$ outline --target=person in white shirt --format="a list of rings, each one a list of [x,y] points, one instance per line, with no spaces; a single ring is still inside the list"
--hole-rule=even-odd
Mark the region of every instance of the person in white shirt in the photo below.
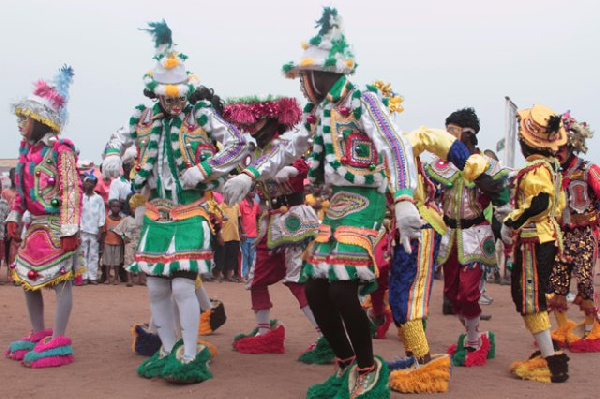
[[[123,174],[117,178],[113,179],[110,185],[109,194],[108,200],[117,199],[121,202],[122,206],[124,205],[127,198],[132,192],[132,184],[130,178],[130,174],[133,168],[133,158],[129,162],[123,159]]]
[[[101,230],[105,223],[105,206],[102,197],[93,191],[97,183],[97,179],[93,174],[93,170],[83,176],[83,187],[84,193],[82,203],[82,213],[80,225],[81,249],[81,253],[84,260],[84,264],[86,268],[83,274],[83,284],[98,284],[97,279],[98,271],[100,240]]]

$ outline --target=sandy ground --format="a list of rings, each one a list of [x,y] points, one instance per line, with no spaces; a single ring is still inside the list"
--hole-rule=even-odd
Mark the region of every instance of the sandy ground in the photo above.
[[[272,287],[273,317],[282,320],[286,326],[286,353],[282,355],[243,355],[231,350],[231,340],[236,333],[250,331],[254,325],[253,313],[250,309],[250,296],[241,283],[207,283],[208,294],[225,302],[228,321],[209,340],[221,351],[210,366],[215,378],[202,384],[183,386],[170,385],[161,380],[148,381],[137,376],[135,369],[144,358],[131,352],[130,326],[135,322],[147,321],[149,317],[148,295],[145,287],[101,286],[74,287],[74,307],[68,332],[74,343],[75,363],[58,369],[34,370],[25,368],[15,361],[0,358],[0,398],[157,398],[302,398],[308,386],[326,379],[332,371],[332,366],[311,366],[296,362],[297,357],[315,338],[314,331],[298,308],[294,298],[281,283]],[[532,340],[510,300],[508,287],[488,284],[488,293],[496,299],[492,305],[484,308],[484,312],[493,314],[492,320],[482,322],[482,330],[493,330],[497,337],[497,357],[482,368],[453,368],[448,398],[585,398],[597,396],[600,385],[596,379],[600,377],[600,354],[571,354],[570,379],[566,384],[544,384],[517,380],[511,377],[508,370],[511,361],[525,358],[534,351]],[[0,287],[0,346],[5,347],[13,340],[24,335],[29,329],[22,289],[6,284]],[[436,280],[427,331],[433,353],[444,352],[456,339],[461,330],[458,320],[452,316],[443,316],[441,312],[441,282]],[[386,340],[375,340],[375,352],[389,360],[403,353],[403,348],[392,327]],[[47,324],[51,325],[54,306],[54,293],[46,290]],[[581,321],[581,314],[573,309],[570,316]],[[391,394],[395,399],[401,395]]]

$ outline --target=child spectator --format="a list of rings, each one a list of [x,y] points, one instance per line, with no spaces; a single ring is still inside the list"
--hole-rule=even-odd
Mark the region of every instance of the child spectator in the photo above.
[[[106,212],[103,198],[98,194],[94,190],[98,181],[97,177],[93,175],[93,169],[84,175],[83,180],[83,189],[84,193],[82,203],[82,210],[80,226],[81,247],[81,253],[85,268],[83,274],[81,283],[75,285],[83,285],[89,283],[94,285],[98,284],[98,269],[101,234],[105,223],[105,218]]]
[[[7,277],[10,282],[12,279],[10,266],[14,263],[17,250],[20,243],[20,239],[13,239],[7,233],[4,237],[4,256],[5,264],[9,266],[7,270]],[[1,197],[8,202],[9,210],[11,210],[16,196],[15,181],[16,168],[11,168],[9,172],[10,187],[2,190]],[[18,236],[20,236],[22,232],[18,231]],[[22,229],[21,225],[18,229]]]
[[[1,260],[4,259],[5,251],[4,239],[5,237],[5,220],[8,215],[10,211],[10,208],[7,200],[0,196],[0,256],[1,254],[0,263],[1,267]],[[10,268],[7,262],[6,266],[7,270],[7,280],[10,280]],[[0,184],[0,194],[2,191],[2,187]],[[4,283],[0,281],[0,286]]]
[[[240,206],[237,204],[230,206],[224,203],[221,205],[225,218],[222,224],[221,235],[224,242],[224,262],[223,275],[226,281],[239,281],[239,269],[240,241],[239,221],[240,217]]]
[[[104,240],[103,263],[104,271],[106,274],[105,284],[110,284],[111,282],[115,285],[119,285],[119,269],[123,264],[123,260],[122,241],[120,236],[113,231],[121,221],[121,202],[117,199],[113,199],[109,201],[109,207],[110,211],[105,223],[103,235]],[[111,279],[111,268],[113,272],[113,276]]]
[[[255,252],[255,242],[257,235],[257,220],[260,215],[260,209],[259,205],[255,200],[255,191],[254,188],[249,191],[246,197],[239,205],[240,209],[241,233],[242,270],[241,274],[244,279],[247,279],[248,273],[254,262]]]
[[[136,221],[135,214],[135,207],[131,205],[130,199],[133,194],[129,194],[125,202],[127,205],[123,211],[127,216],[121,220],[121,221],[114,230],[114,233],[120,236],[124,244],[124,260],[123,265],[128,266],[134,262],[134,259],[141,233],[141,224]],[[133,274],[127,271],[127,280],[126,287],[133,287]],[[145,285],[145,275],[142,273],[138,273],[138,284]]]

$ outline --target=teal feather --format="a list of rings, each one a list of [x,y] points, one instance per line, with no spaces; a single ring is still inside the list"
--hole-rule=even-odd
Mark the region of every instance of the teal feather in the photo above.
[[[157,48],[162,45],[166,45],[169,46],[173,44],[172,37],[172,31],[167,25],[164,19],[162,21],[156,22],[148,22],[148,28],[140,30],[148,31],[153,37],[156,49]]]

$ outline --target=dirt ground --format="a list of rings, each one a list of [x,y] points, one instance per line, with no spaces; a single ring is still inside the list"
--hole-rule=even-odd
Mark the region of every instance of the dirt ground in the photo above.
[[[254,325],[253,313],[250,309],[250,296],[242,284],[209,282],[207,286],[210,296],[222,300],[226,305],[227,323],[208,339],[220,350],[211,365],[214,378],[202,384],[183,386],[170,385],[161,380],[148,381],[137,376],[135,369],[144,358],[131,352],[131,327],[132,323],[147,321],[149,317],[148,295],[145,287],[103,286],[74,287],[74,307],[68,332],[74,343],[75,363],[61,368],[40,370],[28,369],[9,359],[0,359],[0,398],[145,398],[303,398],[308,386],[326,379],[332,371],[332,366],[305,365],[296,361],[297,357],[315,338],[315,332],[298,308],[295,299],[281,283],[272,287],[273,317],[282,320],[286,327],[286,353],[282,355],[243,355],[231,350],[231,340],[236,333],[250,331]],[[508,286],[488,284],[488,294],[495,299],[493,305],[484,307],[484,312],[494,315],[490,321],[483,321],[480,329],[495,331],[497,338],[497,357],[482,368],[453,368],[449,392],[444,398],[584,398],[596,396],[600,386],[597,379],[600,375],[600,354],[571,354],[570,379],[566,384],[544,384],[513,379],[508,371],[511,361],[525,358],[534,351],[531,338],[510,300]],[[22,289],[11,285],[0,286],[0,347],[5,347],[13,340],[26,334],[30,327],[26,312]],[[427,331],[433,354],[443,352],[455,341],[462,328],[455,317],[441,315],[441,281],[436,280]],[[389,360],[403,353],[403,348],[392,327],[386,340],[375,340],[375,352]],[[51,326],[54,306],[54,294],[46,290],[46,321]],[[570,315],[579,321],[583,316],[573,308]],[[393,393],[394,399],[401,396]]]

